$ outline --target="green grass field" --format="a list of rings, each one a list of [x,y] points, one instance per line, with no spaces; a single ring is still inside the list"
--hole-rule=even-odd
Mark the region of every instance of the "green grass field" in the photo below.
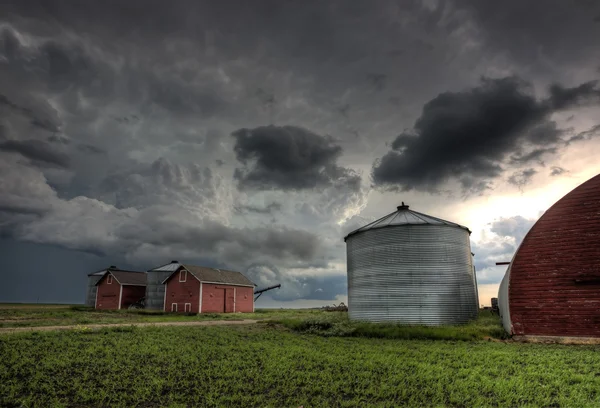
[[[462,326],[431,328],[349,322],[345,313],[310,310],[259,310],[251,317],[265,320],[255,325],[228,327],[125,327],[95,330],[81,326],[65,331],[0,334],[0,407],[164,407],[361,407],[365,406],[388,407],[600,407],[600,346],[577,346],[525,344],[505,340],[498,316],[483,311],[475,322]],[[125,312],[107,313],[67,307],[57,310],[36,310],[35,320],[50,316],[70,324],[100,313],[94,322],[116,319],[212,319],[235,318],[234,315],[182,316]],[[14,311],[18,317],[31,317],[25,307]]]
[[[407,340],[327,337],[299,333],[266,325],[231,327],[189,327],[105,329],[97,331],[42,332],[0,335],[0,407],[97,406],[157,407],[162,406],[284,407],[429,406],[469,407],[473,406],[518,407],[600,407],[600,349],[592,346],[558,346],[482,341]]]

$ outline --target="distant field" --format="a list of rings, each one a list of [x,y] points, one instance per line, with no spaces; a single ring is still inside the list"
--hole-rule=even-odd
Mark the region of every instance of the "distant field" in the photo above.
[[[600,407],[600,348],[592,346],[555,346],[492,341],[404,340],[314,335],[265,324],[251,326],[217,327],[120,328],[95,331],[81,329],[65,332],[47,332],[0,335],[0,406],[48,407],[54,406],[141,407],[185,406],[236,407],[392,407],[399,406],[422,407],[442,406],[455,407]]]
[[[250,319],[264,319],[308,318],[322,314],[321,310],[301,309],[296,310],[282,309],[257,309],[255,313],[242,313],[188,315],[167,313],[147,310],[120,310],[116,311],[98,310],[82,306],[60,305],[14,304],[0,304],[0,328],[17,327],[52,326],[125,323],[150,322],[187,321],[209,320]]]
[[[59,304],[50,304],[28,303],[0,303],[0,309],[53,309],[68,308],[72,306],[77,306],[79,305]]]

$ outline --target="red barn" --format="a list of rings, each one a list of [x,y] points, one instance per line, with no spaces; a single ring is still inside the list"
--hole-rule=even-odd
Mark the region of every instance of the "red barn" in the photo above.
[[[146,282],[146,272],[127,271],[108,269],[106,273],[100,278],[96,284],[97,291],[95,309],[110,309],[114,310],[127,308],[130,305],[138,301],[145,296]]]
[[[511,262],[499,289],[499,305],[505,329],[511,334],[527,336],[594,337],[600,337],[600,174],[579,186],[562,198],[546,211],[526,235]]]
[[[174,312],[209,313],[223,313],[240,312],[249,313],[254,311],[254,301],[253,294],[255,285],[241,273],[219,269],[190,265],[181,265],[164,280],[165,290],[164,310]]]

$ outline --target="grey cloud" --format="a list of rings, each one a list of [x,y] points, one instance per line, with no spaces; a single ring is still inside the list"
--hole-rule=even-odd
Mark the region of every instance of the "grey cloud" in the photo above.
[[[569,138],[565,143],[567,146],[574,142],[585,140],[589,140],[595,137],[600,135],[600,124],[597,124],[590,128],[590,129],[580,132],[577,134]]]
[[[79,144],[77,147],[78,150],[84,153],[97,154],[105,154],[106,152],[105,150],[89,144]]]
[[[520,64],[534,66],[538,72],[552,72],[557,65],[580,66],[588,62],[591,55],[597,55],[600,46],[595,39],[600,37],[600,25],[594,23],[592,17],[600,13],[600,4],[595,1],[574,1],[570,2],[538,0],[532,0],[525,3],[518,0],[510,0],[499,3],[464,0],[454,0],[455,4],[465,9],[471,17],[470,21],[478,27],[478,37],[493,51],[506,53],[511,59]],[[541,58],[535,58],[541,54]]]
[[[384,74],[372,73],[367,75],[367,79],[376,90],[379,91],[383,90],[385,87],[387,77],[388,76]]]
[[[0,143],[0,151],[20,153],[19,154],[31,160],[35,163],[57,166],[63,168],[70,168],[70,161],[69,156],[53,148],[49,143],[38,140],[24,140],[20,141],[16,140],[7,140]]]
[[[533,127],[528,134],[527,137],[531,142],[535,144],[554,143],[561,141],[561,137],[564,133],[564,130],[558,128],[556,121],[546,121],[537,126]]]
[[[239,212],[246,212],[262,214],[272,214],[282,209],[282,205],[277,202],[274,202],[262,207],[250,205],[241,205],[236,208]]]
[[[309,189],[327,186],[337,179],[346,177],[356,182],[356,176],[350,170],[337,166],[336,162],[342,152],[341,147],[335,144],[332,138],[318,135],[308,130],[293,126],[267,126],[253,129],[241,129],[234,132],[235,144],[234,148],[238,161],[243,164],[244,168],[237,168],[234,175],[240,188],[263,189]]]
[[[539,148],[535,149],[530,152],[524,154],[522,153],[517,154],[510,157],[510,163],[519,163],[521,164],[533,162],[537,162],[543,165],[544,163],[542,157],[546,155],[553,155],[557,153],[557,148],[553,147],[549,148]]]
[[[47,111],[45,117],[39,115],[44,115],[44,112],[36,112],[31,108],[18,105],[4,95],[0,94],[0,106],[4,106],[10,109],[13,113],[24,116],[30,120],[30,124],[37,127],[50,132],[59,132],[60,124],[54,113],[54,117],[49,117],[48,113]]]
[[[527,233],[535,223],[538,220],[530,219],[520,216],[514,216],[507,218],[501,218],[493,222],[490,229],[491,231],[499,236],[504,237],[512,238],[518,247]]]
[[[600,103],[600,89],[598,85],[598,81],[589,81],[578,86],[570,88],[566,88],[560,85],[555,84],[550,87],[550,96],[547,102],[551,105],[552,110],[556,111],[574,107],[580,105],[595,105]]]
[[[495,266],[495,262],[507,262],[511,260],[515,252],[525,236],[536,221],[535,219],[530,219],[519,216],[503,218],[498,219],[491,223],[490,230],[495,236],[485,241],[473,243],[472,250],[475,255],[474,259],[476,268],[478,272],[478,284],[499,283],[506,271],[506,267]]]
[[[548,143],[557,139],[559,130],[547,119],[551,113],[578,105],[599,103],[596,95],[599,91],[595,83],[589,82],[573,88],[566,88],[556,85],[550,88],[550,97],[538,101],[532,94],[530,84],[516,77],[507,77],[499,79],[482,78],[480,85],[467,91],[443,93],[425,104],[421,115],[417,120],[412,131],[402,133],[392,142],[392,150],[374,163],[372,170],[372,178],[375,185],[389,189],[436,191],[439,186],[450,179],[469,180],[467,187],[473,184],[475,179],[484,182],[489,182],[503,174],[506,157],[512,154],[512,162],[526,163],[539,160],[543,155],[555,153],[557,148]],[[524,153],[523,146],[527,140],[535,149]]]
[[[526,185],[530,183],[533,177],[538,172],[534,169],[530,168],[525,170],[516,172],[511,175],[508,179],[508,183],[518,187],[520,189]]]
[[[552,168],[551,166],[551,171],[550,175],[553,176],[557,176],[565,173],[569,171],[559,166],[553,166]]]

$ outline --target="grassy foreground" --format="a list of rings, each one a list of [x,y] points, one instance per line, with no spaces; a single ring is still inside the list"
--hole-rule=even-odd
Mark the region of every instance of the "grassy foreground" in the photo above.
[[[0,407],[98,406],[157,407],[161,406],[319,407],[394,406],[511,407],[547,407],[551,406],[600,407],[600,348],[591,346],[559,346],[482,341],[438,341],[324,337],[293,332],[263,325],[231,327],[202,327],[134,328],[28,333],[0,335]]]
[[[318,310],[257,309],[255,313],[214,314],[189,315],[168,313],[148,310],[97,310],[83,306],[57,305],[28,305],[0,304],[0,327],[23,327],[104,324],[122,323],[184,321],[243,319],[272,319],[309,318],[318,316],[324,313]]]

